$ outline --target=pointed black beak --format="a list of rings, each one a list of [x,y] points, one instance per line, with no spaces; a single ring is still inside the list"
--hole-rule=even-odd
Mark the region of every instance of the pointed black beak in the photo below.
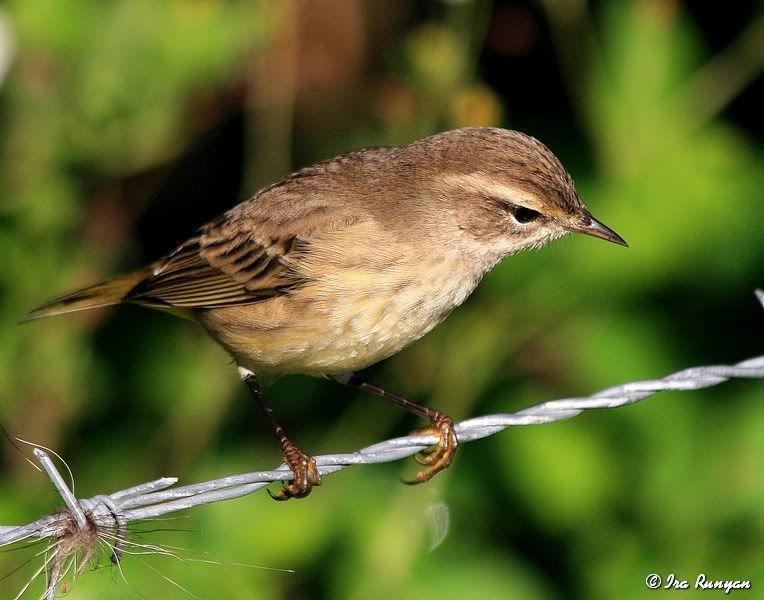
[[[574,232],[581,233],[602,239],[628,248],[627,242],[617,233],[605,225],[594,218],[588,211],[584,210],[577,224],[567,226],[567,229]]]

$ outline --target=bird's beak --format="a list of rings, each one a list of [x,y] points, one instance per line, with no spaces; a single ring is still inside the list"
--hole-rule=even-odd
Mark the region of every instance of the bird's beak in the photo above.
[[[617,233],[605,225],[594,218],[588,211],[584,210],[577,222],[565,228],[571,231],[581,233],[606,240],[628,248],[627,242]]]

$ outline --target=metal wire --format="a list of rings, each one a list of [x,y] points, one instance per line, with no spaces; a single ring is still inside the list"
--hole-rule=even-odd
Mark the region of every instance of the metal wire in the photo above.
[[[180,487],[173,487],[179,479],[172,477],[163,478],[106,495],[100,495],[77,501],[47,453],[38,447],[33,452],[63,499],[67,508],[30,523],[18,526],[0,526],[0,547],[25,540],[47,538],[58,539],[71,529],[73,522],[80,529],[91,527],[111,531],[118,539],[124,539],[126,526],[129,522],[156,517],[202,505],[245,496],[261,489],[274,482],[292,479],[292,473],[285,464],[273,470],[246,473]],[[733,378],[764,378],[764,354],[732,365],[717,365],[689,368],[659,379],[633,382],[610,388],[587,397],[568,398],[550,401],[514,413],[489,415],[462,421],[455,426],[461,443],[486,437],[513,425],[537,425],[569,419],[587,410],[619,407],[634,403],[661,391],[688,391],[714,386]],[[331,474],[351,465],[391,462],[413,455],[434,444],[438,439],[428,435],[411,435],[381,442],[352,453],[315,456],[320,475]],[[114,561],[120,561],[120,547],[114,547]],[[764,307],[764,291],[757,290],[756,295]]]

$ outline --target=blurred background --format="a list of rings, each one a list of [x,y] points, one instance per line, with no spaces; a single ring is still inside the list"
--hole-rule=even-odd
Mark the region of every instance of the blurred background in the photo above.
[[[381,2],[354,0],[112,0],[7,0],[0,12],[0,422],[9,433],[55,449],[73,469],[77,495],[88,497],[170,474],[188,483],[278,464],[278,448],[226,355],[192,323],[131,305],[17,326],[17,319],[49,298],[146,263],[182,242],[198,225],[296,168],[358,147],[407,143],[435,131],[470,125],[494,125],[523,130],[543,140],[569,168],[588,207],[629,241],[629,250],[576,236],[501,263],[463,306],[429,336],[366,373],[370,380],[460,418],[521,409],[544,400],[579,394],[700,364],[732,363],[761,353],[764,313],[751,292],[764,285],[763,20],[762,1],[639,0],[588,4],[582,0]],[[135,526],[135,540],[171,548],[182,560],[153,555],[127,557],[120,572],[104,557],[77,580],[68,579],[68,598],[343,599],[599,598],[661,596],[643,585],[647,574],[751,580],[756,596],[764,585],[764,383],[737,381],[697,392],[666,393],[628,408],[590,413],[560,424],[517,428],[462,447],[453,467],[424,486],[399,485],[416,467],[413,461],[353,468],[332,476],[308,500],[275,503],[265,493],[195,509],[177,519]],[[350,451],[422,424],[392,405],[324,381],[288,376],[267,388],[273,405],[294,440],[311,453]],[[6,439],[0,446],[0,524],[22,523],[46,514],[61,503],[51,485]],[[0,554],[0,598],[12,598],[41,564],[40,546]],[[450,528],[438,548],[431,549],[449,515]],[[38,598],[44,584],[38,578],[27,597]]]

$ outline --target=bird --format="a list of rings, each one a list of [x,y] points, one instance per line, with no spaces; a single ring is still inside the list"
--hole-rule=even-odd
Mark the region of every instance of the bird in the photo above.
[[[142,304],[192,318],[230,354],[251,394],[270,423],[292,476],[273,497],[278,500],[305,497],[322,482],[314,459],[290,440],[267,400],[259,381],[272,375],[303,374],[330,379],[388,399],[430,422],[413,433],[436,436],[438,443],[417,457],[424,466],[408,483],[424,483],[451,464],[458,444],[453,418],[440,411],[409,400],[364,380],[357,372],[395,354],[429,332],[469,297],[484,275],[500,261],[526,249],[537,248],[574,231],[627,247],[623,237],[593,217],[577,194],[572,177],[552,151],[535,138],[521,132],[495,127],[469,127],[440,132],[402,146],[369,148],[346,153],[301,169],[265,188],[202,227],[175,250],[146,267],[58,298],[30,312],[23,321],[122,303]]]

